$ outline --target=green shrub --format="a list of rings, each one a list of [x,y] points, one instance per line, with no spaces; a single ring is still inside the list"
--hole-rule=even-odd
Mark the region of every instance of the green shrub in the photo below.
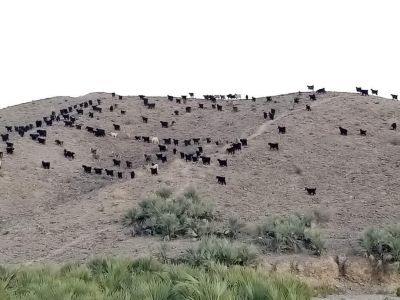
[[[162,189],[157,191],[155,196],[144,200],[139,203],[139,207],[129,210],[125,215],[124,220],[124,224],[128,226],[133,226],[136,234],[159,234],[165,237],[172,238],[185,235],[189,232],[195,236],[199,236],[203,234],[204,226],[211,222],[215,217],[212,206],[201,199],[197,193],[192,189],[185,191],[184,196],[173,196],[171,190],[167,189]]]
[[[275,216],[268,218],[262,223],[258,225],[256,230],[257,238],[257,242],[263,246],[266,251],[281,252],[291,252],[310,251],[315,254],[319,255],[323,249],[324,245],[318,229],[317,229],[313,219],[308,215],[304,216],[300,215],[290,215],[288,216]]]
[[[196,266],[207,265],[211,263],[217,263],[229,266],[232,265],[249,265],[255,262],[257,255],[257,251],[253,246],[242,243],[229,241],[229,240],[212,237],[210,238],[203,238],[198,245],[188,249],[182,260],[184,262]]]
[[[101,258],[96,259],[85,265],[71,264],[67,267],[50,265],[32,266],[27,267],[22,266],[15,269],[8,269],[7,273],[14,274],[6,283],[4,279],[0,279],[0,299],[5,300],[40,300],[68,299],[103,300],[147,300],[151,299],[180,300],[192,299],[197,300],[211,299],[230,300],[271,299],[271,300],[286,299],[306,300],[311,299],[312,290],[307,285],[292,277],[280,277],[247,267],[238,266],[230,267],[215,265],[209,268],[191,267],[184,265],[162,265],[148,259],[141,259],[139,262],[125,259],[113,259]]]
[[[365,229],[362,233],[359,241],[361,246],[365,251],[367,255],[372,255],[376,259],[380,260],[385,263],[396,262],[400,262],[400,224],[383,227],[375,227],[375,226]]]

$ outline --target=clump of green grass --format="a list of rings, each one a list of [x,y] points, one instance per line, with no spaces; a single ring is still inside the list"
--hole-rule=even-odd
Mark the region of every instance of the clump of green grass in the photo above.
[[[274,300],[283,299],[291,299],[306,300],[311,299],[312,291],[306,284],[292,277],[272,275],[252,268],[239,266],[231,267],[216,265],[206,268],[193,267],[185,265],[162,265],[150,259],[143,259],[138,262],[125,259],[102,259],[93,260],[87,264],[53,265],[41,265],[8,269],[9,277],[0,279],[0,300],[25,300],[29,299],[46,300],[62,299],[131,300],[146,300],[151,299],[164,300],[183,300],[187,299],[200,300],[208,299],[233,300],[268,299]]]
[[[374,226],[368,228],[363,231],[359,240],[361,246],[365,251],[367,255],[372,256],[377,260],[384,262],[382,263],[400,262],[400,224],[382,227],[378,227]]]
[[[131,209],[125,214],[124,223],[128,226],[133,226],[136,234],[157,234],[171,239],[179,236],[183,236],[189,233],[195,237],[211,233],[214,229],[206,227],[212,226],[212,221],[216,218],[212,206],[201,198],[194,189],[186,190],[183,195],[173,195],[171,190],[166,188],[157,191],[155,195],[147,199],[143,200],[139,203],[139,207]]]
[[[257,226],[256,233],[257,243],[263,246],[265,251],[280,252],[295,252],[308,251],[314,253],[312,254],[320,255],[324,247],[324,244],[314,219],[311,214],[303,215],[295,214],[297,215],[281,216],[275,216],[267,218],[266,220]]]
[[[236,242],[225,239],[220,239],[213,237],[209,238],[204,238],[196,245],[187,250],[181,261],[194,266],[205,266],[211,263],[216,263],[229,266],[234,265],[240,265],[244,266],[253,264],[256,260],[258,253],[257,249],[251,245],[243,244],[245,243]]]

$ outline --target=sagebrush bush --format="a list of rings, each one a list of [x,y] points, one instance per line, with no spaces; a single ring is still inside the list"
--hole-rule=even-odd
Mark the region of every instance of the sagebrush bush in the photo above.
[[[161,265],[153,260],[143,259],[138,262],[125,259],[102,259],[96,259],[85,265],[72,264],[67,266],[46,265],[36,266],[23,266],[13,269],[8,269],[7,273],[14,274],[6,279],[0,279],[0,299],[5,300],[53,300],[57,299],[118,300],[147,300],[151,299],[164,300],[184,300],[188,299],[199,300],[209,299],[230,300],[271,299],[271,300],[286,299],[306,300],[311,299],[312,291],[307,285],[292,277],[271,275],[264,272],[247,267],[236,266],[230,267],[215,265],[208,268],[191,267],[184,265]]]
[[[210,238],[204,238],[196,245],[188,249],[181,260],[186,263],[195,266],[209,265],[211,263],[216,263],[229,266],[232,265],[241,265],[243,266],[253,264],[256,260],[258,254],[257,249],[253,246],[238,242],[234,242],[226,239],[221,239],[212,237]]]
[[[367,255],[372,255],[376,259],[380,260],[385,263],[396,262],[400,262],[400,224],[381,227],[377,227],[373,226],[368,228],[363,231],[359,240],[361,246],[365,251]]]
[[[266,220],[257,226],[256,233],[257,242],[263,246],[264,250],[276,252],[298,252],[306,250],[318,255],[323,251],[324,244],[321,238],[319,230],[317,228],[311,215],[305,215],[305,216],[297,214],[298,215],[280,216],[275,216],[267,218]]]
[[[192,189],[188,190],[181,196],[174,196],[171,190],[167,189],[162,189],[157,191],[155,196],[151,197],[140,202],[139,207],[131,209],[125,214],[124,223],[128,226],[134,226],[136,234],[158,234],[172,238],[179,236],[183,236],[189,233],[197,237],[204,234],[207,235],[208,230],[206,227],[210,225],[215,216],[212,205],[202,200],[196,192]]]

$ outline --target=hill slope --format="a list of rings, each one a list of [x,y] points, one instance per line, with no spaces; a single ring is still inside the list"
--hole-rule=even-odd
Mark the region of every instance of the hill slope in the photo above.
[[[0,176],[0,261],[13,263],[32,260],[75,260],[101,254],[146,254],[157,249],[160,241],[156,238],[129,237],[120,221],[125,210],[136,205],[140,199],[160,186],[168,185],[182,191],[186,186],[193,185],[207,198],[213,201],[224,217],[236,216],[245,221],[255,221],[269,214],[285,214],[316,209],[329,212],[330,220],[323,229],[327,242],[327,252],[338,253],[357,251],[356,239],[364,226],[397,222],[400,218],[400,187],[399,182],[400,160],[400,136],[398,131],[390,130],[390,124],[400,120],[399,102],[376,97],[362,97],[356,94],[328,92],[311,102],[307,93],[274,96],[269,103],[264,97],[253,101],[235,101],[239,112],[233,112],[231,102],[218,100],[223,106],[223,112],[211,108],[211,102],[204,100],[188,100],[186,104],[178,104],[163,97],[149,97],[150,102],[157,103],[154,110],[147,109],[138,97],[124,96],[121,101],[107,93],[95,93],[76,98],[58,97],[28,103],[0,110],[0,132],[5,133],[5,126],[26,125],[69,106],[91,100],[101,99],[103,111],[89,118],[90,108],[86,108],[82,116],[75,115],[84,129],[67,128],[61,121],[47,128],[47,143],[43,146],[31,140],[28,133],[23,138],[13,131],[9,139],[14,143],[15,153],[11,155],[4,154]],[[159,176],[151,176],[145,169],[144,153],[152,154],[154,160],[159,146],[134,140],[135,135],[179,139],[178,154],[174,156],[169,145],[167,163],[159,165]],[[211,156],[211,166],[205,166],[201,163],[190,163],[180,159],[179,151],[190,152],[195,150],[193,146],[183,147],[183,139],[200,138],[206,156]],[[81,164],[124,171],[123,179],[84,173]],[[226,154],[227,143],[237,138],[248,138],[248,147],[232,156]],[[112,166],[116,153],[124,160],[132,161],[136,177],[130,180],[125,165],[120,168]],[[97,137],[84,130],[85,126],[104,128],[107,133],[106,137]],[[122,126],[117,139],[108,135],[113,129],[113,122]],[[276,110],[275,120],[263,119],[263,111]],[[76,159],[68,160],[63,155],[64,148],[76,152]],[[220,168],[216,158],[228,158],[228,168]],[[303,188],[307,186],[317,188],[316,196],[309,196]],[[279,151],[269,151],[268,142],[279,142]],[[217,175],[226,176],[227,186],[217,185]],[[187,244],[188,240],[170,242],[179,250]],[[41,160],[51,161],[51,170],[43,170]],[[348,136],[340,136],[338,126],[349,129]],[[93,159],[89,148],[97,148],[99,160]],[[176,122],[168,128],[161,128],[160,121]],[[287,134],[278,134],[277,125],[286,126]],[[359,136],[359,128],[367,129],[367,136]],[[63,147],[55,145],[56,138],[65,142]],[[110,113],[109,107],[116,103],[119,107]],[[192,106],[192,113],[185,113],[185,106]],[[141,115],[149,117],[148,124],[142,122]],[[5,152],[5,143],[0,142],[0,151]],[[295,96],[300,98],[299,104],[292,103]],[[312,112],[305,109],[305,104],[311,104]],[[205,137],[211,137],[212,143],[206,144]],[[205,109],[199,109],[197,103],[204,103]],[[179,110],[180,115],[174,115],[174,110]],[[119,112],[126,109],[125,116]]]

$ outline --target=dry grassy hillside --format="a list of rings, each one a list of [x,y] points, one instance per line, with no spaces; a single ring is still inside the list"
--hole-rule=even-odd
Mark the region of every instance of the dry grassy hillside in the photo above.
[[[121,101],[107,93],[95,93],[76,98],[58,97],[36,101],[0,110],[0,133],[6,133],[5,126],[29,124],[60,109],[89,100],[101,99],[103,111],[89,119],[87,108],[77,122],[84,124],[82,131],[64,126],[63,121],[47,128],[47,145],[41,145],[30,139],[29,133],[22,138],[14,131],[9,137],[15,148],[15,154],[4,156],[0,173],[0,261],[13,263],[27,261],[56,260],[77,260],[100,254],[147,254],[158,249],[160,238],[129,237],[120,220],[125,211],[135,205],[144,196],[161,186],[167,185],[179,190],[193,184],[203,196],[214,202],[224,217],[237,216],[244,221],[255,221],[270,214],[285,214],[313,209],[330,213],[330,220],[322,230],[327,240],[327,252],[342,253],[357,251],[356,240],[360,231],[367,225],[393,223],[400,219],[400,133],[389,129],[391,123],[400,121],[400,109],[399,102],[372,96],[364,97],[357,94],[327,92],[311,102],[307,93],[273,96],[271,103],[262,98],[252,101],[235,101],[239,111],[233,113],[231,103],[222,100],[223,111],[212,110],[210,101],[202,100],[188,100],[187,105],[169,101],[164,97],[148,97],[157,107],[149,111],[138,97],[124,96]],[[172,153],[173,146],[169,146],[168,162],[160,165],[158,176],[151,176],[143,167],[145,153],[157,154],[158,146],[134,140],[134,135],[179,139],[200,138],[205,155],[211,156],[211,166],[186,162],[179,157],[179,151],[190,152],[192,148],[179,145],[176,157]],[[81,164],[118,170],[113,165],[113,153],[117,153],[125,160],[132,160],[136,178],[128,179],[128,171],[123,165],[124,179],[111,178],[104,175],[84,174]],[[85,125],[103,128],[109,133],[113,130],[113,122],[122,126],[118,137],[97,137],[83,129]],[[238,138],[248,138],[249,146],[232,156],[226,154],[226,141],[231,142]],[[275,120],[263,119],[263,111],[276,110]],[[76,159],[68,160],[63,155],[64,148],[76,152]],[[190,240],[178,240],[170,243],[177,249],[185,246]],[[228,168],[220,168],[216,159],[228,157]],[[226,176],[227,186],[217,185],[216,175]],[[98,162],[91,157],[90,148],[97,148],[100,156]],[[279,151],[269,151],[268,142],[279,142]],[[307,195],[305,186],[318,188],[315,196]],[[52,162],[50,170],[42,169],[41,160]],[[340,136],[338,126],[349,129],[348,136]],[[176,122],[169,128],[161,128],[160,121]],[[278,134],[277,125],[286,126],[287,134]],[[367,129],[367,136],[359,136],[359,128]],[[149,124],[143,124],[140,115],[148,116]],[[119,107],[111,113],[108,108],[116,102]],[[56,138],[65,142],[63,147],[55,145]],[[185,113],[185,106],[192,106],[192,113]],[[5,143],[0,142],[0,151],[5,152]],[[204,142],[206,137],[212,137],[211,145]],[[293,103],[294,97],[300,97],[299,105]],[[206,109],[199,109],[197,103],[204,103]],[[312,111],[306,111],[305,104],[310,104]],[[222,145],[215,145],[216,140],[223,141]],[[180,115],[174,115],[174,110],[180,110]],[[128,111],[121,116],[120,109]]]

